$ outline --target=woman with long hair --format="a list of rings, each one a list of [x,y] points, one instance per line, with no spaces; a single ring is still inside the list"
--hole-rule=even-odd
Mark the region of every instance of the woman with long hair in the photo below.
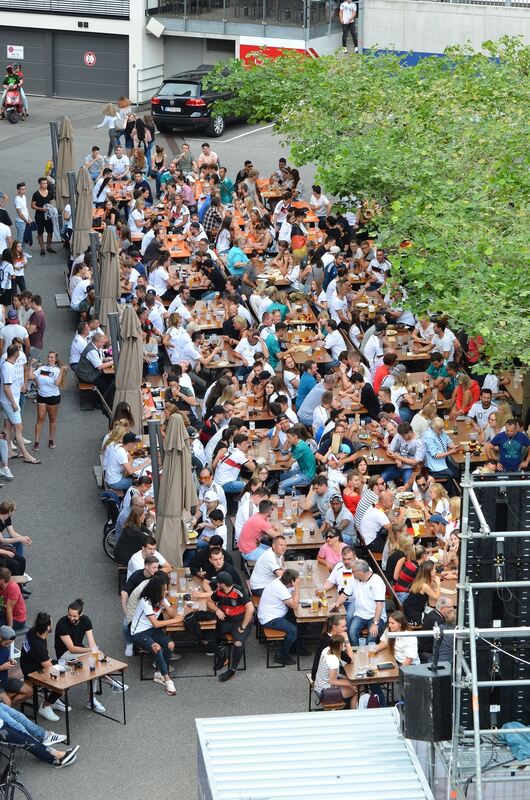
[[[408,554],[402,567],[394,583],[393,588],[400,602],[404,602],[410,590],[411,585],[417,574],[419,567],[428,558],[428,553],[425,547],[421,545],[413,545],[412,551]]]
[[[268,400],[268,407],[270,410],[270,404],[277,401],[279,396],[286,396],[289,408],[291,407],[291,397],[288,386],[286,384],[282,376],[278,375],[273,375],[270,380],[274,390]]]
[[[121,134],[123,127],[120,116],[119,118],[115,104],[109,103],[103,108],[103,119],[101,123],[94,128],[98,129],[104,127],[108,128],[109,140],[107,158],[111,156],[115,148],[119,142],[119,138]]]
[[[220,377],[212,386],[204,403],[204,412],[203,416],[205,421],[211,417],[214,406],[219,404],[219,400],[226,388],[232,384],[228,377]]]
[[[120,535],[117,541],[115,549],[115,558],[118,563],[127,564],[132,555],[140,550],[144,543],[146,536],[150,535],[150,531],[146,523],[146,506],[141,506],[131,505],[128,517],[125,521]]]
[[[392,523],[388,539],[388,555],[384,569],[385,576],[392,586],[399,577],[407,559],[413,559],[415,554],[413,539],[406,531],[405,524],[401,522],[397,523]]]
[[[35,439],[33,450],[39,450],[40,435],[47,416],[48,417],[49,429],[49,438],[48,447],[53,449],[56,447],[55,438],[59,405],[61,401],[61,390],[66,386],[68,365],[60,363],[57,352],[51,351],[48,355],[47,364],[39,367],[34,371],[33,376],[37,386],[37,416],[35,428]]]
[[[148,166],[144,152],[141,147],[134,147],[132,155],[130,161],[130,170],[132,175],[136,171],[140,171],[145,179],[148,173]]]
[[[139,235],[143,238],[144,233],[143,229],[146,222],[144,211],[145,207],[145,203],[143,199],[139,198],[135,201],[133,208],[128,217],[128,225],[133,235]]]
[[[104,209],[103,221],[107,227],[112,227],[116,228],[120,217],[120,212],[118,207],[117,207],[115,198],[109,194],[106,199],[103,207]]]
[[[369,474],[369,468],[367,459],[363,456],[359,456],[353,463],[353,467],[357,472],[361,478],[361,491],[367,481]]]
[[[169,675],[169,664],[175,645],[168,635],[162,629],[181,620],[183,616],[177,616],[168,599],[168,589],[169,579],[165,573],[158,573],[147,582],[140,595],[139,601],[131,621],[130,632],[134,643],[141,648],[153,652],[156,664],[156,670],[154,674],[153,681],[162,685],[169,696],[176,696],[175,686]]]
[[[349,701],[350,708],[354,710],[357,706],[358,696],[358,691],[356,687],[352,685],[348,678],[340,676],[340,671],[342,652],[345,645],[345,638],[341,635],[334,635],[331,639],[330,645],[322,650],[315,678],[314,689],[319,698],[325,693],[326,689],[336,687],[340,689],[342,696],[345,701]],[[352,647],[347,644],[346,645],[346,653]],[[353,653],[348,653],[351,659],[353,657]]]
[[[466,415],[472,405],[480,399],[480,387],[478,382],[465,373],[460,373],[456,380],[457,385],[454,391],[453,400],[453,405],[450,412],[450,417],[453,418],[460,415]]]
[[[121,421],[126,420],[131,430],[135,429],[135,423],[130,404],[125,401],[120,401],[116,406],[109,427],[111,431],[116,423]]]
[[[410,587],[409,593],[403,603],[403,610],[408,621],[415,625],[421,625],[426,606],[429,605],[433,607],[440,596],[440,579],[436,573],[434,562],[430,560],[425,560],[419,567],[416,575]]]
[[[92,194],[92,201],[96,208],[100,208],[104,207],[107,198],[110,193],[110,189],[109,185],[112,180],[112,170],[108,167],[103,169],[101,177],[95,183]]]
[[[12,261],[14,273],[12,279],[12,286],[18,288],[19,292],[26,292],[25,271],[28,265],[28,260],[27,255],[24,251],[22,242],[15,239],[12,244],[11,249]]]
[[[439,514],[446,519],[450,511],[449,497],[447,492],[444,488],[441,483],[434,482],[429,488],[430,502],[425,506],[431,515]]]
[[[222,223],[215,240],[215,245],[219,255],[226,255],[233,246],[235,241],[234,234],[233,217],[228,213],[223,219]]]
[[[155,179],[156,189],[156,194],[157,200],[161,198],[162,191],[161,188],[161,177],[167,169],[167,158],[164,146],[156,144],[151,154],[149,176]]]
[[[395,611],[390,614],[388,618],[388,625],[375,649],[376,653],[388,648],[393,658],[399,666],[407,666],[420,663],[418,653],[418,641],[417,637],[405,637],[389,638],[388,633],[397,633],[411,631],[404,613],[400,611]]]
[[[291,252],[291,247],[288,241],[280,240],[277,243],[278,254],[270,261],[270,268],[279,270],[282,276],[285,277],[292,268],[293,264]]]
[[[299,367],[296,365],[293,356],[289,355],[283,360],[283,380],[285,387],[287,390],[287,396],[291,401],[296,397],[301,375]]]

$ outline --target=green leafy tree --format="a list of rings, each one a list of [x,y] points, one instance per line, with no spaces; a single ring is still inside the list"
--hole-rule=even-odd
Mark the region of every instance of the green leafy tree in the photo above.
[[[248,116],[250,122],[274,121],[277,131],[290,147],[295,164],[315,164],[317,179],[335,197],[354,194],[376,206],[377,216],[371,221],[381,243],[390,250],[396,276],[407,284],[409,307],[418,314],[441,309],[470,334],[485,338],[485,354],[493,367],[509,367],[515,362],[530,365],[529,201],[530,197],[529,129],[530,89],[530,49],[517,39],[503,38],[497,43],[485,42],[480,53],[467,48],[448,48],[444,57],[424,58],[414,67],[404,67],[399,56],[372,52],[357,56],[327,56],[315,60],[287,50],[281,59],[261,58],[261,65],[250,67],[238,61],[220,67],[211,79],[217,87],[234,91],[236,95],[224,108]],[[400,247],[408,239],[413,246]]]

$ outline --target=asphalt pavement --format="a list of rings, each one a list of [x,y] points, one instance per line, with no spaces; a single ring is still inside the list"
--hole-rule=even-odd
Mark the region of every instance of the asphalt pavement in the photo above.
[[[191,800],[197,799],[195,718],[306,710],[307,694],[306,676],[294,667],[274,670],[265,669],[265,650],[252,635],[248,644],[248,668],[225,685],[210,677],[177,679],[177,697],[166,697],[162,687],[151,682],[139,682],[139,659],[129,659],[126,727],[85,710],[85,690],[72,691],[72,740],[81,746],[76,764],[58,772],[28,756],[21,777],[37,800],[89,796],[93,799],[134,800],[148,794]],[[47,611],[55,621],[66,612],[67,603],[79,596],[85,600],[85,613],[91,618],[99,646],[115,658],[122,658],[121,611],[117,590],[116,567],[104,554],[101,545],[104,517],[92,468],[99,463],[99,444],[107,429],[105,420],[99,411],[81,411],[77,392],[71,380],[61,400],[55,451],[46,448],[47,430],[43,430],[39,466],[29,466],[16,459],[9,463],[16,479],[0,488],[0,498],[13,498],[17,504],[14,527],[33,538],[33,546],[27,549],[28,569],[33,578],[27,614],[31,621],[39,611]],[[1,189],[14,198],[16,183],[25,179],[30,197],[51,153],[49,121],[69,115],[75,132],[75,152],[78,164],[96,142],[106,152],[106,132],[93,128],[101,119],[101,104],[30,97],[30,119],[15,126],[0,121]],[[75,322],[69,310],[55,307],[55,293],[64,293],[64,251],[57,243],[58,255],[41,257],[35,244],[27,277],[28,289],[42,295],[47,321],[45,348],[56,350],[67,361]],[[221,140],[210,141],[233,177],[246,158],[251,158],[263,176],[272,173],[279,156],[287,154],[270,128],[229,126]],[[186,655],[176,665],[176,675],[205,673],[211,670],[211,658]],[[37,407],[30,400],[24,412],[25,438],[32,438]],[[119,716],[121,697],[106,689],[102,700],[109,714]],[[204,138],[200,133],[185,134],[196,155]],[[167,140],[168,152],[177,152],[183,136],[177,134]],[[301,174],[306,186],[311,186],[312,170],[304,169]],[[63,729],[63,720],[54,727],[60,733]]]

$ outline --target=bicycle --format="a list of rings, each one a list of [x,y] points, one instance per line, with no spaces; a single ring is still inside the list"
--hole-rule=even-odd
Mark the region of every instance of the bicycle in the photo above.
[[[0,740],[0,755],[7,759],[7,763],[0,777],[0,800],[28,800],[32,800],[31,794],[17,778],[21,771],[20,767],[25,759],[25,756],[20,756],[16,751],[23,750],[28,751],[27,745],[19,745]]]

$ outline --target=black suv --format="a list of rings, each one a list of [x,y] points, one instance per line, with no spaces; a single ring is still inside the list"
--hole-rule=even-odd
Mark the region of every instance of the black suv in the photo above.
[[[202,82],[212,69],[213,65],[202,65],[191,71],[180,73],[164,80],[163,84],[151,99],[151,113],[158,129],[162,133],[167,133],[176,128],[195,127],[204,129],[207,135],[216,138],[222,136],[228,119],[212,110],[212,106],[215,101],[221,99],[229,99],[233,94],[213,91],[203,87]]]

